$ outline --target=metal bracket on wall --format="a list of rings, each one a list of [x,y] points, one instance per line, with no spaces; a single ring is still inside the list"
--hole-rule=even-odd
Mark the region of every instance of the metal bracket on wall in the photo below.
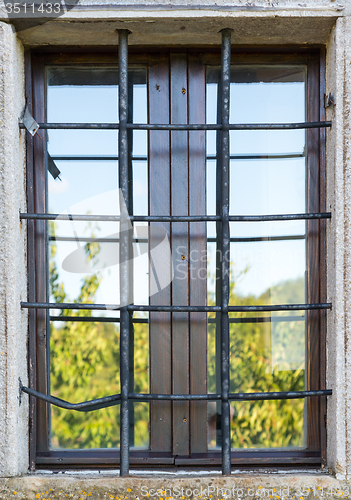
[[[24,113],[23,120],[23,124],[29,133],[33,136],[36,134],[39,128],[39,125],[32,116],[28,110],[26,106]]]
[[[335,107],[336,105],[334,97],[330,92],[327,96],[327,94],[324,94],[324,107],[327,108],[331,106]]]

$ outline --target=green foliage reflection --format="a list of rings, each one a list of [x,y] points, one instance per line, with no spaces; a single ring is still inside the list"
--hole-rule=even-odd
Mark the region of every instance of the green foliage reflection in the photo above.
[[[230,392],[268,392],[305,390],[304,377],[305,323],[299,312],[295,321],[230,323]],[[234,415],[232,421],[231,443],[233,448],[304,447],[304,399],[291,400],[248,402],[233,402]],[[303,278],[299,279],[283,282],[270,289],[260,297],[248,296],[243,297],[235,293],[235,285],[231,285],[230,303],[237,305],[252,305],[266,303],[304,303],[304,287]],[[216,323],[210,323],[208,329],[208,392],[216,392],[216,352],[215,347]],[[267,317],[266,313],[232,313],[231,318]],[[282,318],[290,314],[283,312],[275,317]],[[213,439],[209,446],[216,446]]]
[[[97,398],[120,392],[119,351],[119,323],[83,322],[68,321],[51,323],[50,334],[50,376],[51,393],[55,396],[69,401],[78,402]],[[112,407],[85,413],[63,410],[52,406],[51,443],[53,448],[110,448],[119,447],[120,439],[119,416],[119,404]],[[134,389],[137,392],[148,392],[148,324],[134,324],[134,348],[135,366]],[[135,447],[148,447],[148,405],[140,403],[134,405],[135,423]],[[49,267],[51,296],[56,303],[70,301],[60,280],[55,262],[56,245],[52,243]],[[93,303],[102,277],[97,273],[83,278],[78,298],[74,302]],[[88,261],[96,258],[100,250],[98,243],[86,243],[85,250]],[[82,311],[63,310],[60,315],[67,316],[92,317],[92,311]],[[55,227],[52,223],[50,232],[53,236]]]

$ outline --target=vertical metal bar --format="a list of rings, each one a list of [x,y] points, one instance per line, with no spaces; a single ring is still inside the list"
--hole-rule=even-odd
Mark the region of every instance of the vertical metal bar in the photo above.
[[[127,207],[129,216],[134,215],[133,206],[133,136],[134,130],[129,129],[127,133],[128,141],[128,182],[129,204]],[[129,314],[129,392],[135,392],[134,383],[134,333],[133,314]],[[134,82],[133,74],[128,74],[128,123],[133,123],[133,117],[134,95],[133,96]],[[133,447],[135,443],[134,428],[135,430],[134,407],[134,401],[129,400],[129,446]],[[129,267],[129,277],[130,294],[133,299],[134,297],[134,270],[132,264]],[[129,255],[131,256],[133,252],[133,243],[130,237],[128,242],[129,248]]]
[[[231,36],[231,29],[223,29],[222,34],[221,69],[221,118],[222,124],[220,157],[221,155],[221,221],[222,225],[221,230],[221,327],[221,419],[222,441],[222,475],[230,475],[231,471],[230,407],[229,398],[229,387],[230,383],[229,376],[229,316],[228,312],[230,285],[230,236],[229,213],[229,175],[230,159],[229,136],[229,114],[230,80]]]
[[[221,393],[221,312],[217,312],[215,319],[215,361],[216,393]],[[216,138],[216,215],[221,215],[222,197],[222,189],[221,185],[222,173],[222,167],[221,163],[222,159],[221,150],[221,131],[217,131]],[[216,300],[214,305],[219,306],[221,303],[221,254],[222,226],[221,221],[216,221],[216,290],[215,294]],[[221,401],[216,401],[216,445],[221,448],[222,445],[221,412]],[[221,124],[222,120],[221,114],[223,110],[221,105],[222,99],[221,95],[222,91],[219,77],[218,85],[217,106],[217,123]]]
[[[130,264],[129,247],[129,227],[130,223],[128,215],[129,199],[128,176],[128,135],[127,131],[128,109],[128,30],[119,30],[119,121],[120,125],[119,132],[119,163],[120,223],[120,241],[119,245],[120,269],[120,302],[122,306],[120,314],[120,363],[121,385],[120,430],[120,476],[127,476],[129,472],[129,403],[128,399],[129,387],[129,316],[127,308],[130,295],[130,275],[129,268]]]

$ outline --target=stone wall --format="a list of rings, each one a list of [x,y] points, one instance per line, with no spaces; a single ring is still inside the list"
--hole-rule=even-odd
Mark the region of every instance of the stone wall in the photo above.
[[[25,134],[19,131],[18,120],[23,112],[24,105],[23,47],[17,38],[13,26],[0,23],[0,475],[13,475],[25,472],[28,468],[28,399],[23,397],[21,405],[19,399],[19,376],[23,380],[27,380],[27,313],[21,311],[20,301],[26,299],[27,290],[26,271],[26,225],[20,225],[19,212],[26,209],[25,194]]]

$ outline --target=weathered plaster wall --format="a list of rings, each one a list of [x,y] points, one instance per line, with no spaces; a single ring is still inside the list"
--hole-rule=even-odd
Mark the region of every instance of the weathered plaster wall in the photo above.
[[[344,140],[343,159],[345,182],[344,192],[345,208],[345,263],[344,268],[345,272],[344,279],[345,321],[345,337],[344,341],[345,349],[345,366],[346,382],[343,394],[345,398],[345,426],[346,454],[346,474],[347,478],[351,479],[351,116],[350,112],[351,108],[351,17],[346,17],[344,21],[345,59],[344,74],[344,100],[343,104],[344,122]]]
[[[337,20],[336,25],[331,34],[327,49],[327,76],[326,87],[335,97],[336,107],[328,109],[327,116],[333,123],[332,128],[327,134],[327,209],[332,210],[332,220],[327,224],[328,230],[327,250],[328,258],[328,301],[333,302],[333,309],[328,315],[327,354],[327,385],[333,389],[333,396],[328,399],[328,464],[340,478],[351,478],[351,423],[350,404],[351,400],[350,377],[351,372],[350,357],[351,297],[350,293],[351,275],[351,234],[350,230],[351,188],[350,111],[351,89],[351,18],[348,16]]]
[[[28,468],[28,442],[27,438],[28,420],[28,405],[26,397],[19,405],[19,376],[24,382],[27,378],[27,329],[26,312],[21,312],[20,301],[26,299],[26,242],[25,225],[21,226],[19,219],[19,211],[25,211],[25,134],[19,131],[18,122],[24,107],[23,48],[16,35],[12,26],[0,22],[0,475],[14,475],[26,472]]]
[[[333,389],[333,397],[328,399],[328,464],[336,472],[343,475],[346,469],[345,438],[345,404],[343,395],[345,380],[344,366],[345,362],[344,331],[344,311],[345,307],[344,292],[344,200],[343,145],[343,129],[344,123],[342,105],[344,89],[344,33],[343,26],[344,22],[342,18],[333,29],[327,49],[327,73],[326,90],[334,95],[338,103],[336,109],[327,109],[327,118],[332,120],[333,124],[332,128],[327,134],[327,207],[332,213],[332,220],[327,223],[328,289],[328,298],[333,304],[333,309],[328,314],[327,343],[327,373],[328,387]]]

